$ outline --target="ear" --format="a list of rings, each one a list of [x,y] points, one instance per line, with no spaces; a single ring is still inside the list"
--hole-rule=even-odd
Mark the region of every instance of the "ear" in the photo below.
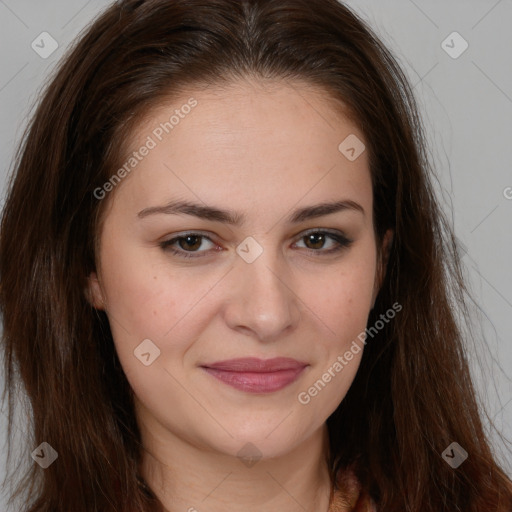
[[[380,250],[380,256],[377,265],[372,302],[372,309],[374,308],[376,299],[381,287],[384,280],[386,274],[389,257],[394,236],[394,230],[388,229],[385,234],[383,238],[382,244]]]
[[[96,272],[91,272],[87,279],[87,287],[85,291],[85,294],[88,301],[95,309],[105,310],[105,304],[104,295],[102,291],[100,283]]]

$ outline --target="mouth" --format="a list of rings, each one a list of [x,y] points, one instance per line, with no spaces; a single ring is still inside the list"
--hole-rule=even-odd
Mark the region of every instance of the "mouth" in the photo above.
[[[294,382],[309,364],[289,358],[275,358],[266,360],[255,358],[240,358],[201,365],[201,368],[210,375],[224,383],[236,389],[247,392],[254,393],[271,393],[282,389]]]

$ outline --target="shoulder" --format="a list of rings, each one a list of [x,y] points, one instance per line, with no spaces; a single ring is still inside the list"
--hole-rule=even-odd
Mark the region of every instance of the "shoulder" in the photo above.
[[[377,508],[374,502],[368,494],[363,490],[355,474],[349,469],[344,471],[339,471],[336,480],[333,496],[329,510],[329,512],[377,512]]]

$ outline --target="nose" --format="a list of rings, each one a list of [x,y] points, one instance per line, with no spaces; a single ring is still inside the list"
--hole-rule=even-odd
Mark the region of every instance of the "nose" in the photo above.
[[[238,259],[233,270],[229,273],[228,294],[229,298],[225,303],[224,314],[225,320],[229,327],[242,333],[256,337],[259,341],[270,342],[290,333],[297,327],[301,314],[300,307],[300,299],[296,293],[291,273],[287,271],[286,264],[270,254],[273,252],[267,249],[252,263],[245,262],[242,258]]]

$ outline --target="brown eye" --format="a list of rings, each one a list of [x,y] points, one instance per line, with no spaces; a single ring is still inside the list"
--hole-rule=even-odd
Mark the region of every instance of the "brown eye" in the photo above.
[[[341,251],[341,250],[350,246],[353,241],[345,237],[342,233],[325,231],[312,231],[301,237],[299,241],[304,243],[305,248],[311,252],[315,252],[321,255],[325,255]]]
[[[304,238],[306,245],[311,249],[321,249],[323,246],[325,242],[325,235],[322,233],[311,233],[313,234],[306,235]]]
[[[202,242],[202,236],[194,235],[186,235],[188,236],[178,238],[178,243],[181,248],[185,250],[195,251],[201,246]]]
[[[215,245],[213,241],[207,236],[200,233],[187,233],[162,242],[158,245],[165,251],[169,251],[178,256],[186,258],[206,256],[211,253]],[[209,243],[211,247],[207,247]]]

